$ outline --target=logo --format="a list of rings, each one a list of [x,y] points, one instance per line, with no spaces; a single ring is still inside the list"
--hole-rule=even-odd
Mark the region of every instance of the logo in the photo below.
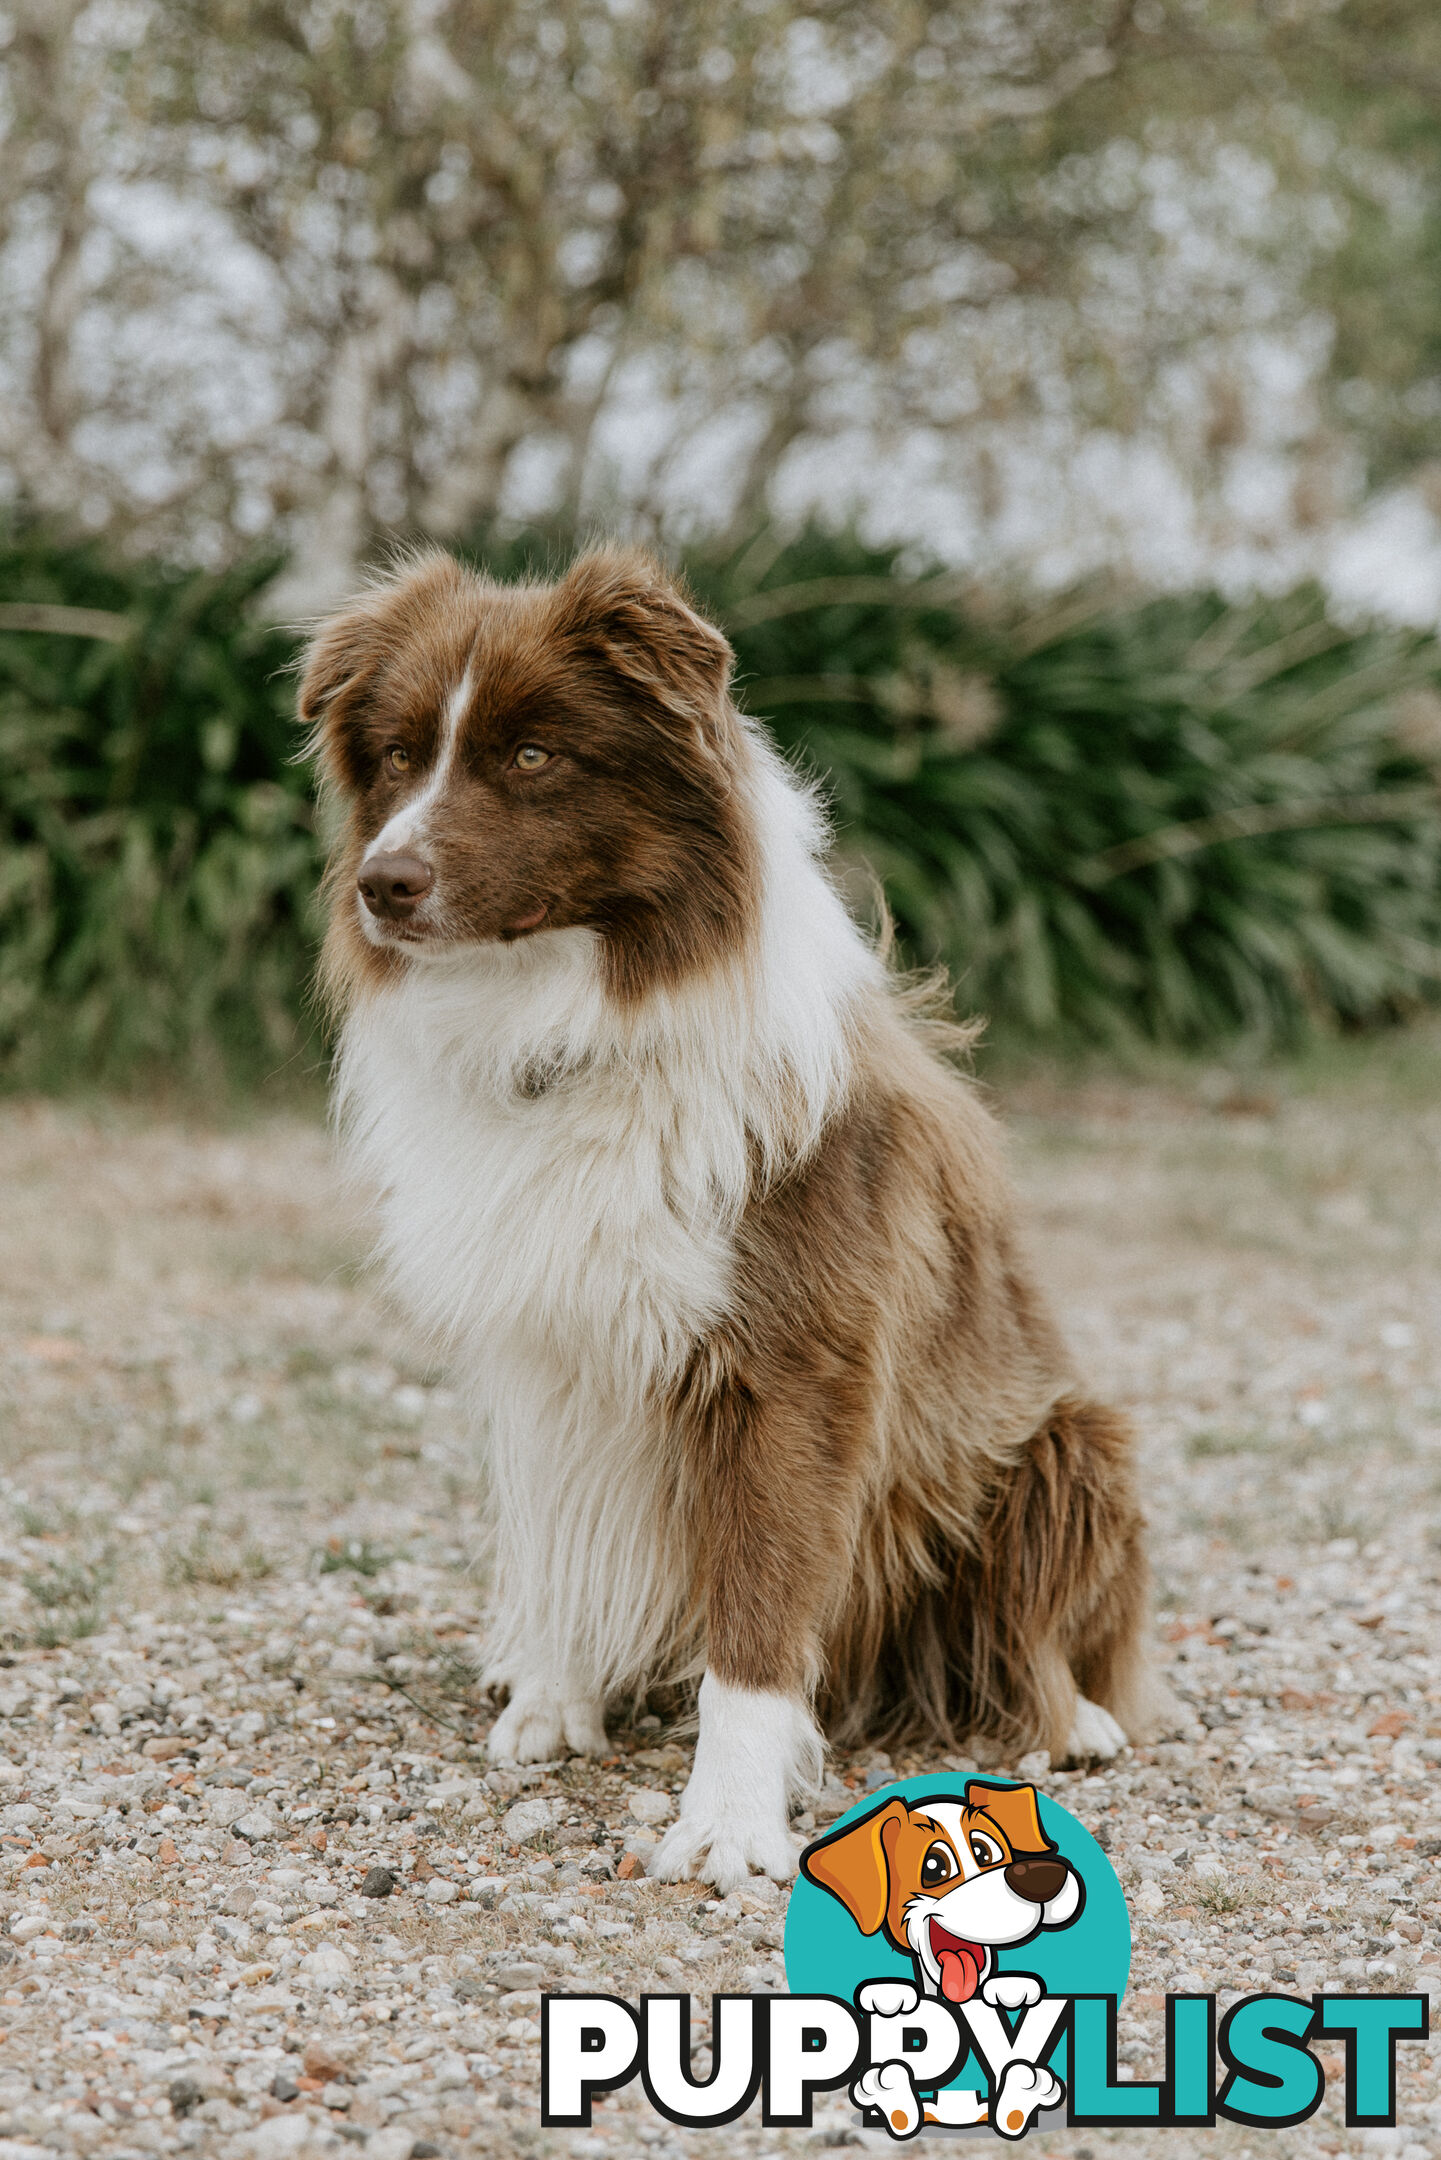
[[[1123,1995],[1130,1966],[1131,1927],[1122,1889],[1102,1848],[1072,1815],[1032,1786],[988,1777],[914,1779],[852,1809],[805,1851],[788,1915],[785,1944],[787,1979],[793,1992],[843,1991],[872,2022],[872,2063],[850,2088],[854,2103],[898,2138],[908,2138],[926,2123],[990,2126],[1016,2138],[1065,2099],[1066,2011],[1076,1993]]]
[[[759,2104],[764,2127],[810,2127],[815,2094],[843,2088],[868,2125],[903,2143],[935,2127],[985,2126],[1015,2142],[1048,2116],[1073,2127],[1204,2128],[1224,2119],[1256,2128],[1293,2127],[1320,2107],[1327,2076],[1312,2044],[1325,2040],[1344,2046],[1347,2126],[1394,2126],[1397,2042],[1429,2034],[1426,1996],[1246,1996],[1219,2017],[1213,1994],[1166,1997],[1164,2076],[1154,2082],[1121,2078],[1117,2061],[1117,2010],[1130,1972],[1131,1930],[1123,1890],[1103,1849],[1062,1805],[1030,1784],[989,1776],[912,1778],[857,1803],[803,1851],[784,1933],[788,1995],[715,1995],[710,2002],[708,2075],[695,2076],[691,2040],[698,2021],[689,1995],[647,1994],[636,2007],[609,1995],[546,1996],[542,2003],[542,2123],[549,2127],[589,2127],[594,2098],[640,2077],[655,2112],[682,2127],[717,2127]]]

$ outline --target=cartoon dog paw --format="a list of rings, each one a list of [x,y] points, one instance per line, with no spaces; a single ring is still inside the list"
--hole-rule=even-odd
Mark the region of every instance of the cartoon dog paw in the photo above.
[[[910,2015],[917,2007],[920,1999],[917,1989],[908,1981],[873,1981],[865,1983],[858,1991],[856,1998],[858,2008],[864,2013],[884,2017]]]
[[[1010,2011],[1028,2008],[1041,2000],[1044,1991],[1040,1982],[1032,1975],[1015,1972],[996,1974],[983,1983],[980,1991],[983,2002],[993,2007]]]
[[[849,2088],[852,2103],[863,2110],[874,2109],[880,2113],[890,2136],[899,2141],[916,2135],[922,2124],[922,2112],[909,2069],[903,2062],[890,2062],[868,2068]]]
[[[993,2128],[1007,2138],[1018,2139],[1026,2133],[1040,2111],[1053,2107],[1064,2097],[1064,2087],[1047,2068],[1016,2059],[1007,2066],[1002,2077],[993,2112]]]

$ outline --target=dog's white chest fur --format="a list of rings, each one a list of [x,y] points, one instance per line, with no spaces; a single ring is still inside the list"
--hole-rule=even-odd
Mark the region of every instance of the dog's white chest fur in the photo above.
[[[655,1676],[693,1670],[693,1590],[683,1551],[675,1453],[663,1406],[700,1337],[724,1316],[733,1288],[733,1236],[757,1177],[804,1157],[847,1087],[852,1001],[879,973],[813,858],[819,832],[812,806],[769,757],[758,774],[766,901],[759,944],[726,969],[621,1013],[607,997],[595,934],[568,929],[422,963],[351,1013],[342,1043],[337,1104],[354,1157],[380,1193],[380,1255],[409,1309],[456,1363],[472,1397],[488,1463],[494,1550],[492,1676],[512,1683],[532,1663],[572,1676],[579,1693],[602,1697]]]
[[[351,1020],[341,1059],[341,1110],[359,1160],[380,1188],[381,1253],[404,1300],[453,1357],[469,1393],[488,1472],[493,1614],[489,1677],[516,1687],[533,1660],[571,1676],[577,1701],[604,1696],[687,1660],[676,1637],[685,1604],[660,1393],[681,1371],[692,1343],[723,1311],[730,1285],[737,1151],[744,1166],[744,1133],[728,1129],[723,1106],[678,1100],[674,1075],[654,1061],[623,1058],[601,1024],[590,938],[579,931],[417,972]]]
[[[587,933],[557,933],[543,949],[489,950],[457,966],[420,970],[357,1013],[347,1028],[341,1067],[342,1111],[359,1160],[380,1188],[383,1256],[406,1303],[460,1361],[482,1400],[525,1375],[635,1403],[679,1369],[689,1344],[723,1310],[729,1282],[736,1171],[744,1168],[744,1137],[724,1103],[687,1101],[677,1093],[677,1075],[655,1061],[631,1062],[595,1023],[594,965]]]

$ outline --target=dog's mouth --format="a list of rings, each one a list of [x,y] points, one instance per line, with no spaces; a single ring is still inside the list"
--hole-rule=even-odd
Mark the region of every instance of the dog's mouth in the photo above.
[[[528,934],[542,926],[550,912],[550,902],[548,900],[538,904],[506,925],[501,935],[507,940]]]
[[[987,1954],[984,1947],[957,1937],[933,1916],[929,1922],[931,1951],[939,1966],[941,1992],[948,2001],[957,2004],[967,2001],[975,1992],[980,1982]]]

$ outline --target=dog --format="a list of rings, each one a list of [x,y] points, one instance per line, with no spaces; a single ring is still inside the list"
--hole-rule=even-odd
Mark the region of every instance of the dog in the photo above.
[[[995,1950],[1023,1944],[1043,1930],[1072,1925],[1084,1907],[1083,1881],[1042,1830],[1034,1787],[971,1780],[960,1798],[930,1798],[911,1807],[894,1798],[840,1831],[807,1847],[802,1862],[803,1875],[841,1901],[863,1935],[882,1933],[894,1947],[913,1958],[919,1989],[955,2004],[969,2001],[995,1969]]]
[[[803,1875],[840,1901],[864,1936],[879,1934],[914,1962],[915,1988],[896,1982],[871,1983],[861,1991],[861,2007],[882,2016],[906,2016],[926,1994],[960,2006],[978,1996],[990,2009],[1026,2009],[1040,2000],[1045,1989],[1033,1974],[996,1971],[996,1953],[1075,1922],[1085,1905],[1083,1880],[1043,1831],[1034,1787],[970,1780],[959,1797],[930,1797],[911,1806],[895,1798],[804,1850]],[[985,2121],[989,2106],[976,2094],[947,2091],[923,2107],[903,2060],[868,2070],[851,2090],[857,2106],[879,2108],[895,2130],[908,2135],[923,2121],[955,2123]],[[1064,2089],[1043,2064],[1013,2056],[999,2082],[995,2126],[1010,2138],[1022,2134],[1040,2109],[1058,2104]]]
[[[605,1716],[663,1682],[699,1690],[693,1773],[651,1871],[732,1888],[753,1868],[786,1879],[797,1863],[788,1814],[821,1774],[823,1734],[960,1741],[980,1731],[1005,1750],[1106,1757],[1145,1728],[1147,1574],[1126,1421],[1083,1395],[1020,1252],[997,1131],[938,1022],[850,918],[825,867],[826,825],[816,793],[734,703],[728,642],[643,551],[599,545],[552,582],[498,583],[440,552],[415,555],[315,631],[298,696],[336,826],[321,977],[338,1022],[335,1104],[355,1164],[379,1194],[379,1253],[403,1302],[449,1357],[469,1399],[489,1483],[490,1681],[509,1697],[488,1738],[497,1761],[608,1753]]]

